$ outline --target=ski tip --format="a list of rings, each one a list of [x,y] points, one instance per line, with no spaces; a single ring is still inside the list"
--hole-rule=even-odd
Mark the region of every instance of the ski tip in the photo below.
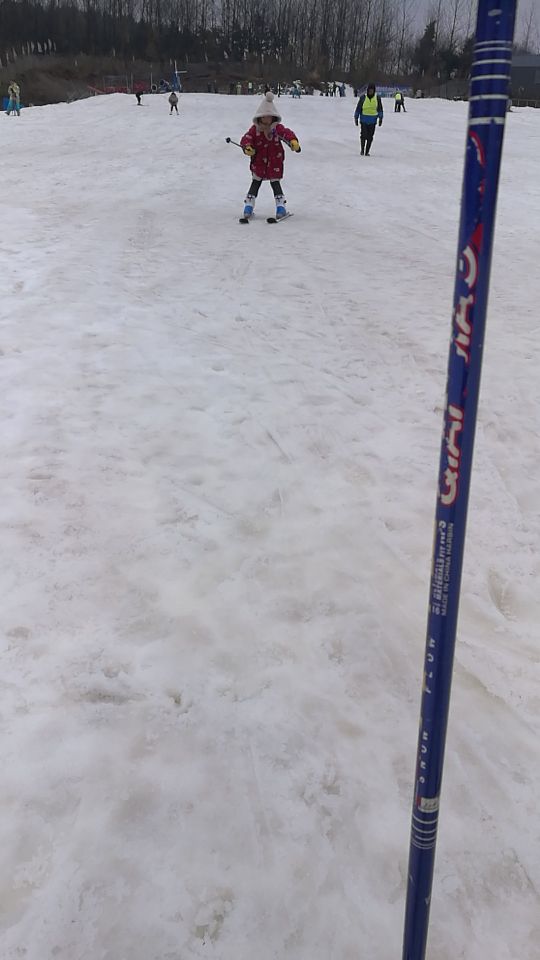
[[[267,223],[271,224],[275,224],[287,219],[293,216],[293,213],[291,213],[287,212],[284,216],[278,218],[274,217],[268,217],[267,219]]]

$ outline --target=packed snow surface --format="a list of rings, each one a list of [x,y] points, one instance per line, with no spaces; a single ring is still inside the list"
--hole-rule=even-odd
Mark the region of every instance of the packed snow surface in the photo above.
[[[467,110],[465,103],[407,101],[408,114],[394,115],[390,101],[369,158],[360,158],[351,98],[280,99],[283,121],[298,134],[303,153],[286,155],[284,186],[293,218],[274,227],[265,224],[274,207],[269,186],[263,185],[252,224],[237,224],[250,179],[247,160],[233,144],[249,126],[258,98],[184,95],[178,116],[169,116],[166,98],[114,96],[0,116],[3,172],[0,325],[2,493],[0,941],[2,960],[393,960],[400,955],[436,482],[450,324]],[[540,111],[520,110],[509,114],[502,176],[429,940],[430,960],[538,960],[540,953],[539,745],[540,575],[540,269]]]

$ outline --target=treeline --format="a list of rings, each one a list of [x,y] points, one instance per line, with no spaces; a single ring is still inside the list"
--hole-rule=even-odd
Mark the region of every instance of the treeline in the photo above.
[[[259,61],[263,70],[271,64],[281,65],[285,74],[294,68],[311,74],[313,78],[385,76],[435,77],[444,80],[451,76],[466,76],[471,58],[474,0],[436,0],[431,6],[429,21],[418,36],[415,0],[43,0],[0,0],[0,61],[7,62],[22,52],[67,54],[114,55],[126,60],[133,58],[158,62],[173,59],[181,61]]]

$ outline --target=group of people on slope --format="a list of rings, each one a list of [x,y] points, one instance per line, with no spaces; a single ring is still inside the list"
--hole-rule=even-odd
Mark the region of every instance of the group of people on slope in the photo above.
[[[170,107],[170,115],[174,112],[178,113],[178,106],[179,98],[176,92],[172,91],[168,98],[168,100]],[[136,95],[137,103],[138,105],[142,105],[142,93],[136,92],[135,97]]]
[[[263,181],[269,181],[274,196],[276,207],[276,220],[286,216],[286,202],[281,184],[284,166],[284,154],[283,143],[287,144],[293,152],[300,152],[300,144],[294,131],[283,125],[281,115],[274,102],[274,94],[268,91],[254,114],[252,124],[239,141],[244,153],[250,160],[250,169],[252,180],[245,198],[242,223],[253,217],[256,200]],[[376,127],[382,125],[384,114],[381,97],[377,94],[375,85],[370,82],[365,93],[360,96],[354,115],[354,123],[360,126],[360,139],[361,155],[369,156]],[[404,106],[403,95],[399,94],[400,109]],[[398,97],[396,93],[396,108],[398,103]]]
[[[254,115],[252,127],[245,133],[240,142],[245,154],[251,158],[250,168],[253,178],[245,200],[244,219],[253,215],[255,203],[262,180],[269,180],[273,191],[276,203],[276,215],[278,219],[286,214],[284,197],[281,184],[283,174],[284,156],[282,141],[287,143],[293,151],[300,152],[300,146],[295,133],[281,124],[281,116],[273,103],[273,94],[268,92]],[[370,82],[365,93],[360,96],[354,115],[354,123],[360,126],[360,141],[361,155],[369,157],[376,127],[382,125],[384,114],[381,96],[376,93],[376,85]],[[405,109],[403,93],[399,92],[395,94],[395,113]]]

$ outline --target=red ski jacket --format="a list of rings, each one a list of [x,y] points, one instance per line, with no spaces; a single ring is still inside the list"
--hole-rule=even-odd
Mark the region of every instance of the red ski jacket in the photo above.
[[[255,178],[263,180],[279,180],[283,177],[284,151],[281,140],[288,142],[297,139],[295,133],[280,123],[275,123],[270,129],[271,134],[269,139],[264,131],[259,131],[254,123],[240,141],[241,146],[252,146],[256,152],[251,160],[250,169]]]

